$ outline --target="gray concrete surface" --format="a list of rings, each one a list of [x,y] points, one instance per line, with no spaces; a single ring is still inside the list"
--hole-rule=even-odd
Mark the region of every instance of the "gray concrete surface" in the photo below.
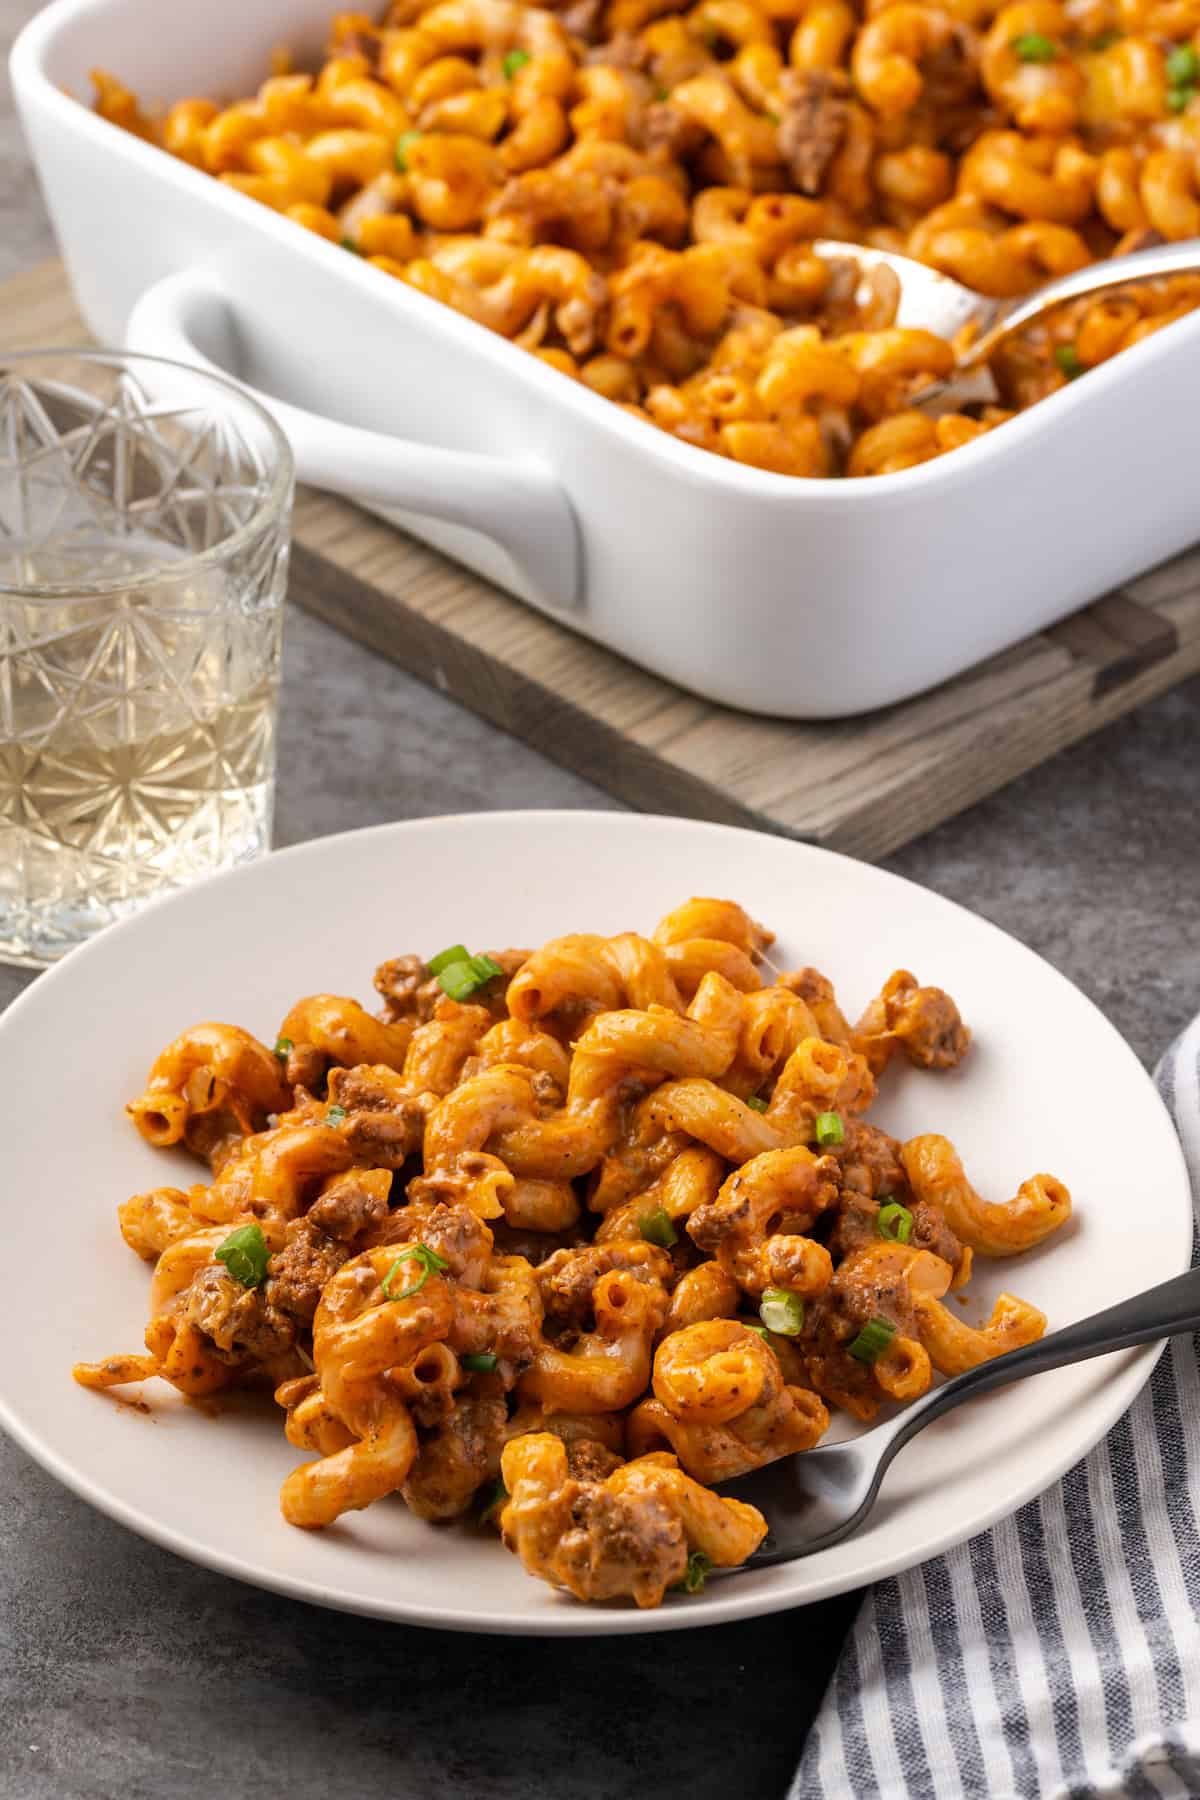
[[[150,1800],[218,1793],[230,1800],[287,1793],[295,1800],[522,1800],[529,1795],[564,1800],[781,1800],[855,1600],[851,1597],[800,1613],[682,1636],[549,1645],[414,1631],[318,1611],[192,1568],[91,1512],[5,1440],[0,1440],[0,1797],[4,1800]],[[1149,1063],[1200,1002],[1197,767],[1200,748],[1200,681],[1191,682],[890,858],[890,866],[980,911],[1039,950],[1088,992]],[[278,828],[281,843],[389,819],[476,808],[613,805],[601,794],[298,612],[290,618],[285,665]],[[5,94],[0,94],[0,279],[53,248]],[[25,0],[0,0],[0,41],[37,9]],[[0,1006],[25,986],[26,976],[0,968]]]

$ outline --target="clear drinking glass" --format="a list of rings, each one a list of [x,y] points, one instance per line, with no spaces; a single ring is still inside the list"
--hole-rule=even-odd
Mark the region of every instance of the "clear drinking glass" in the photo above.
[[[293,475],[289,446],[270,416],[231,384],[177,364],[135,355],[71,350],[0,354],[0,960],[40,967],[156,894],[261,854],[269,845],[273,802],[275,720]]]

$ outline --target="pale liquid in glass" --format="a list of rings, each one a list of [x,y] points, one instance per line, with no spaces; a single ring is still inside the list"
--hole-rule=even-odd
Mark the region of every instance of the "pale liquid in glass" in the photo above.
[[[0,593],[0,957],[34,963],[53,959],[95,929],[127,914],[152,895],[261,854],[269,845],[274,771],[274,713],[278,673],[279,609],[240,604],[225,570],[200,568],[183,581],[167,577],[101,596],[71,596],[68,583],[135,577],[164,566],[172,551],[161,542],[125,537],[71,551],[40,547],[5,578],[41,587],[36,597]],[[65,591],[48,596],[49,583]]]

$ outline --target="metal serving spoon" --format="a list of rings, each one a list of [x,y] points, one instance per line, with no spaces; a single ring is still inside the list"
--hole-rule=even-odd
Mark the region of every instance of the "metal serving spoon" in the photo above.
[[[769,1537],[742,1568],[749,1569],[802,1558],[836,1544],[860,1527],[876,1501],[884,1475],[898,1452],[927,1425],[969,1399],[1020,1379],[1131,1346],[1200,1329],[1200,1271],[1199,1267],[1027,1346],[1006,1353],[936,1387],[861,1438],[823,1446],[780,1461],[728,1485],[724,1490],[757,1505],[769,1522]]]
[[[1024,329],[1047,312],[1065,302],[1148,278],[1200,272],[1200,239],[1156,245],[1119,258],[1103,260],[1047,283],[1032,293],[1011,300],[986,297],[942,273],[904,254],[823,238],[812,245],[815,254],[825,260],[856,262],[866,285],[875,269],[889,268],[901,283],[895,325],[926,329],[954,343],[958,363],[954,374],[921,390],[908,404],[924,407],[952,389],[963,399],[962,378],[975,370],[988,376],[982,366],[1007,337]],[[994,383],[989,391],[971,392],[970,400],[995,399]],[[967,326],[974,328],[968,340],[956,341]]]

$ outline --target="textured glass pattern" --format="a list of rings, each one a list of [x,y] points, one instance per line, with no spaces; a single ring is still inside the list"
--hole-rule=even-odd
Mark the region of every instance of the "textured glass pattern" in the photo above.
[[[269,841],[274,769],[274,735],[290,487],[275,431],[251,403],[189,371],[138,360],[63,355],[0,364],[0,958],[41,964],[161,891],[262,853]]]

